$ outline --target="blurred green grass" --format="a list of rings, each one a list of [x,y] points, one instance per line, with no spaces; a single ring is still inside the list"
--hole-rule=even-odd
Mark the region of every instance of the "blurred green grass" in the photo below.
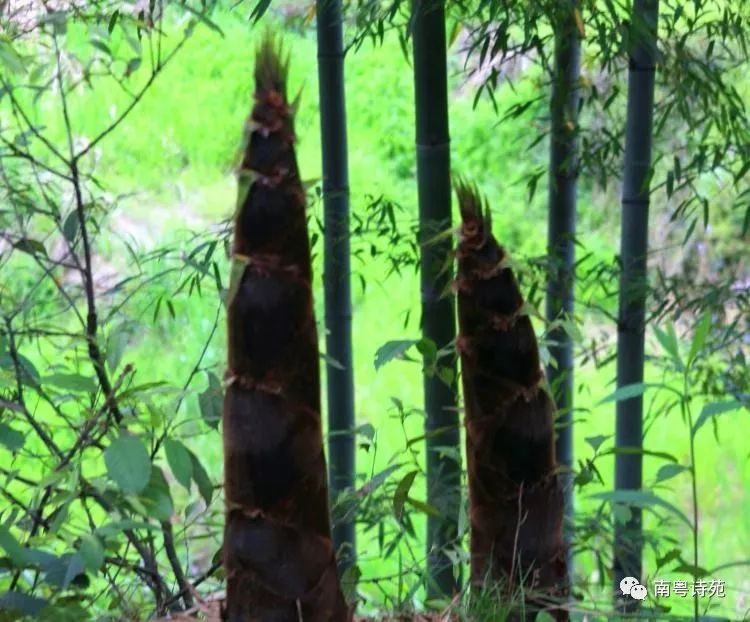
[[[231,217],[235,199],[235,183],[231,173],[243,123],[251,104],[254,30],[236,13],[214,17],[225,37],[200,27],[122,126],[103,143],[98,168],[100,176],[118,192],[139,192],[138,196],[123,203],[120,209],[142,234],[157,235],[163,241],[179,241],[185,229]],[[411,70],[394,40],[378,48],[365,46],[348,57],[346,70],[352,209],[362,211],[374,196],[383,195],[404,206],[403,222],[411,222],[416,212]],[[354,260],[354,270],[368,282],[365,292],[355,282],[354,317],[355,370],[358,423],[371,423],[376,431],[377,457],[361,449],[358,456],[360,471],[378,472],[406,443],[400,425],[393,420],[392,398],[419,409],[422,395],[420,366],[397,361],[375,371],[374,354],[385,341],[418,337],[418,277],[411,271],[386,279],[382,260]],[[517,258],[544,254],[546,241],[544,178],[535,197],[529,202],[523,177],[546,163],[545,142],[530,152],[525,147],[537,130],[532,112],[501,124],[487,101],[473,109],[470,88],[451,99],[451,128],[454,170],[478,182],[492,204],[495,233]],[[750,478],[746,438],[722,422],[719,444],[705,430],[698,442],[701,518],[701,563],[708,568],[750,556],[750,497],[744,492]],[[205,291],[202,297],[175,301],[176,320],[160,320],[154,330],[143,333],[128,354],[141,381],[167,378],[177,384],[188,374],[211,326],[218,300]],[[299,167],[305,180],[321,177],[314,37],[292,33],[285,36],[292,58],[290,91],[304,89],[297,121]],[[614,404],[595,405],[613,390],[614,366],[595,369],[590,363],[577,370],[575,447],[579,460],[592,455],[586,437],[614,434]],[[584,187],[579,208],[582,244],[594,253],[594,261],[614,256],[618,235],[617,226],[601,214],[616,214],[616,197],[599,197],[596,206]],[[105,88],[79,91],[72,101],[74,124],[84,138],[96,135],[124,105],[124,98]],[[674,454],[685,465],[688,461],[686,428],[676,413],[658,420],[649,432],[645,446]],[[397,562],[381,558],[370,536],[359,538],[363,577],[393,574]],[[221,436],[212,432],[193,445],[215,478],[221,478]],[[499,91],[501,110],[542,88],[532,73]],[[688,512],[691,492],[683,475],[659,493]],[[207,354],[207,363],[223,371],[225,331],[222,322]],[[741,568],[722,571],[720,578],[727,580],[730,600],[734,588],[750,588]],[[316,257],[316,313],[322,322],[321,261]],[[613,459],[597,462],[607,486],[613,485]],[[420,417],[410,417],[405,426],[407,437],[422,434]],[[644,479],[651,483],[661,461],[646,457]],[[578,571],[586,577],[595,571],[592,558],[581,556]],[[689,543],[689,534],[679,526],[668,529],[681,542]],[[55,110],[40,110],[54,130]],[[577,498],[576,509],[592,508],[592,502]],[[198,411],[193,399],[185,406],[193,417]],[[424,497],[424,484],[419,480],[414,495]],[[646,374],[655,380],[660,372],[650,365]],[[654,518],[647,514],[646,527],[659,528]],[[648,553],[646,569],[654,568],[653,554]]]

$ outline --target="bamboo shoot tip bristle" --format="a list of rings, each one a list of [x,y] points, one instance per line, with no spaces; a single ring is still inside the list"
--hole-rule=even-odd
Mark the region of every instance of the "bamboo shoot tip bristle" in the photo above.
[[[260,92],[276,91],[286,99],[286,86],[289,64],[289,54],[285,52],[282,38],[276,35],[272,29],[268,28],[264,33],[256,50],[255,67],[255,74],[256,90]]]
[[[491,214],[489,206],[486,200],[482,196],[476,184],[467,181],[458,176],[454,178],[454,185],[458,199],[460,212],[463,224],[470,227],[473,225],[477,231],[486,234],[491,234]]]

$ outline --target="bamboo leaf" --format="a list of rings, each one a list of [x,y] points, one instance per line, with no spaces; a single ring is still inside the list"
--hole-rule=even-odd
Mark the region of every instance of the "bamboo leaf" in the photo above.
[[[664,482],[686,471],[691,471],[688,467],[678,464],[670,463],[661,466],[656,476],[655,485]]]
[[[6,447],[11,452],[17,451],[23,447],[25,440],[25,435],[17,430],[3,423],[0,423],[0,444]]]
[[[591,495],[591,498],[600,499],[615,504],[622,504],[645,508],[661,507],[680,519],[692,529],[692,524],[688,517],[677,507],[654,494],[646,491],[638,490],[614,490]]]
[[[403,509],[410,489],[419,471],[413,470],[406,474],[399,483],[394,494],[393,501],[393,509],[397,520],[401,520],[403,513]]]
[[[271,0],[260,0],[257,4],[253,9],[251,14],[251,18],[256,23],[260,20],[267,10],[270,5]]]
[[[376,370],[393,360],[403,358],[406,351],[418,342],[415,340],[398,340],[387,342],[378,349],[375,355],[374,364]]]
[[[191,7],[186,3],[181,3],[181,8],[186,10],[190,13],[194,15],[197,20],[218,34],[223,37],[225,36],[223,31],[215,22],[208,18],[205,12],[200,12]],[[266,1],[270,4],[270,0]]]
[[[430,516],[436,517],[440,517],[441,513],[435,508],[427,503],[417,499],[407,496],[405,501],[416,509]]]
[[[637,383],[628,385],[620,387],[608,396],[600,401],[597,405],[601,405],[610,402],[622,401],[643,395],[650,385],[643,383]]]
[[[703,407],[699,416],[693,426],[692,433],[694,437],[700,428],[712,418],[720,416],[737,410],[743,407],[743,405],[738,399],[725,402],[716,402],[707,404]]]
[[[362,496],[368,495],[381,486],[391,474],[403,466],[403,463],[399,463],[390,466],[375,475],[358,490],[358,493]]]
[[[679,463],[678,458],[667,452],[646,449],[638,447],[613,447],[601,453],[600,456],[613,455],[641,455],[664,459],[674,463]]]
[[[690,366],[703,346],[710,330],[711,322],[711,315],[709,311],[706,311],[698,322],[691,345],[688,357],[688,366]]]
[[[669,332],[665,332],[655,325],[653,329],[655,335],[662,346],[672,359],[678,371],[684,371],[684,365],[679,352],[679,347],[674,329],[671,324]]]

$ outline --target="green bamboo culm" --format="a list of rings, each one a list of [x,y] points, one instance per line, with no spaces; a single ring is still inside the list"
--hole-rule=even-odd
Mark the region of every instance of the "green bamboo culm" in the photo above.
[[[546,295],[546,320],[552,328],[549,332],[549,354],[556,363],[547,366],[546,373],[558,407],[556,451],[557,462],[567,469],[561,477],[565,498],[565,540],[570,550],[574,513],[571,470],[574,464],[573,447],[573,424],[574,364],[572,335],[560,322],[573,319],[575,282],[575,251],[578,156],[578,121],[581,44],[580,0],[563,0],[558,2],[554,14],[554,69],[550,102],[550,167],[548,205],[548,243],[549,265]],[[572,556],[568,556],[568,572],[572,575]]]
[[[328,443],[331,496],[334,501],[344,491],[353,489],[355,482],[355,418],[352,340],[352,320],[349,225],[349,193],[343,41],[341,0],[316,0],[321,143],[323,178],[324,234],[324,285],[327,365],[326,370],[329,439]],[[340,573],[351,567],[356,558],[355,524],[351,517],[333,527],[333,537],[337,552]]]
[[[340,590],[330,526],[327,476],[321,427],[319,351],[312,296],[312,274],[304,192],[294,150],[293,106],[288,102],[286,88],[289,61],[269,31],[256,52],[254,105],[246,127],[246,145],[240,171],[240,190],[234,228],[232,276],[227,301],[228,327],[228,366],[223,421],[226,518],[223,552],[228,591],[222,618],[228,622],[277,621],[347,622],[352,617]]]
[[[625,141],[620,250],[621,271],[619,289],[617,356],[617,388],[643,382],[645,314],[647,290],[647,262],[654,95],[657,47],[658,0],[634,0],[631,17],[630,50]],[[643,403],[641,395],[616,403],[616,448],[629,450],[618,454],[615,459],[615,486],[617,490],[640,490],[642,486]],[[629,519],[624,523],[615,521],[614,558],[614,587],[617,604],[624,610],[637,609],[640,601],[622,596],[619,585],[622,578],[629,576],[641,579],[643,538],[640,507],[631,506]]]
[[[455,339],[455,313],[453,299],[447,295],[452,277],[450,236],[435,237],[451,228],[451,193],[446,52],[445,7],[443,0],[413,0],[411,22],[415,100],[417,173],[421,256],[420,262],[422,335],[439,349],[451,346]],[[460,589],[460,577],[446,551],[457,539],[461,476],[460,453],[460,436],[455,386],[444,381],[456,378],[454,358],[440,362],[445,367],[443,376],[425,374],[424,383],[427,489],[428,503],[439,511],[440,516],[427,516],[428,597],[450,596]]]

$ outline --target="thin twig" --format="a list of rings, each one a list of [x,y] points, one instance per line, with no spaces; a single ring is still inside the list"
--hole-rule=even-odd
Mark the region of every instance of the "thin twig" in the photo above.
[[[187,609],[191,608],[194,604],[189,584],[186,579],[179,559],[176,551],[172,526],[170,522],[164,520],[161,524],[165,550],[179,587],[180,587],[179,597],[181,597]]]

